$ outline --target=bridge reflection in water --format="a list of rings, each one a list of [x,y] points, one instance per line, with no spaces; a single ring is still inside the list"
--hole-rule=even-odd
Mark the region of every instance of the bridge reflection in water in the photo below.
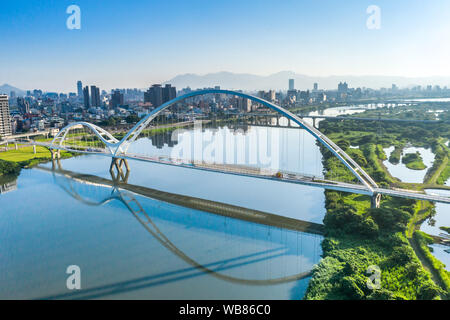
[[[59,163],[54,162],[54,167],[50,169],[44,166],[39,169],[53,174],[55,182],[71,196],[86,205],[93,206],[110,206],[118,203],[127,208],[145,230],[163,247],[186,263],[188,267],[118,282],[86,287],[76,293],[62,293],[44,297],[50,299],[80,299],[109,297],[139,290],[145,290],[192,278],[198,278],[207,275],[224,282],[243,288],[250,286],[267,287],[276,287],[282,285],[291,285],[291,298],[300,299],[304,291],[313,266],[320,258],[321,251],[320,244],[323,229],[321,225],[207,200],[164,192],[140,186],[127,184],[123,177],[115,177],[111,180],[95,176],[76,173],[62,169]],[[210,287],[209,297],[215,298],[218,288]],[[196,293],[192,292],[181,298],[195,298]],[[266,298],[273,298],[268,289]],[[183,207],[188,209],[179,210]]]

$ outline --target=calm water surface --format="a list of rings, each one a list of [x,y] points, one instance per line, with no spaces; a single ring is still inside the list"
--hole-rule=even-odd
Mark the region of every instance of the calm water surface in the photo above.
[[[0,298],[63,298],[214,299],[302,299],[310,278],[297,276],[308,272],[320,260],[322,236],[257,224],[178,206],[102,185],[93,185],[35,168],[23,171],[13,186],[0,195]],[[303,220],[321,223],[325,212],[323,189],[206,172],[130,160],[131,171],[128,183],[195,197],[228,203]],[[84,156],[61,161],[63,169],[94,175],[110,179],[109,159],[98,156]],[[77,293],[66,289],[66,267],[77,264],[81,268],[82,290]],[[151,220],[147,229],[119,199],[118,194],[139,204]],[[173,146],[146,138],[141,142],[163,154],[169,152]],[[302,169],[294,155],[282,155],[280,166],[294,170]],[[289,132],[280,140],[293,139],[293,134]],[[303,169],[308,166],[305,159]]]
[[[399,163],[395,165],[386,160],[383,163],[391,174],[393,176],[400,179],[402,182],[413,183],[422,183],[426,174],[427,170],[432,166],[435,156],[431,149],[419,148],[413,147],[409,147],[403,149],[402,156],[408,153],[414,153],[419,152],[427,168],[420,170],[414,170],[407,168],[405,164],[402,163],[401,158]],[[384,149],[388,160],[394,150],[394,146]]]

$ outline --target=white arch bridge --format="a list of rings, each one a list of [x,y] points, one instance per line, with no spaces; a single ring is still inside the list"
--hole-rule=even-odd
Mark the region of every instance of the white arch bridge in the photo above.
[[[336,144],[314,127],[296,115],[283,108],[261,98],[235,91],[216,89],[208,89],[194,91],[176,98],[163,104],[154,110],[140,121],[119,140],[107,131],[93,124],[86,122],[78,122],[70,124],[61,130],[51,143],[30,142],[31,144],[44,146],[51,150],[53,156],[59,156],[59,150],[81,153],[98,154],[112,158],[111,169],[116,168],[119,174],[122,174],[122,167],[123,163],[129,171],[127,159],[131,159],[201,170],[252,177],[313,186],[340,191],[362,194],[372,196],[372,207],[379,207],[381,195],[395,196],[420,200],[426,200],[446,203],[450,203],[450,198],[436,195],[431,195],[413,191],[379,188],[375,181],[346,153]],[[275,174],[269,170],[233,165],[223,165],[193,161],[189,163],[165,157],[149,157],[128,152],[129,147],[149,124],[154,119],[168,108],[186,99],[209,94],[224,94],[249,99],[279,113],[305,130],[315,138],[347,167],[360,184],[334,181],[288,172],[279,172]],[[91,132],[105,147],[100,148],[96,147],[82,148],[67,145],[65,141],[71,138],[71,129],[82,127]]]

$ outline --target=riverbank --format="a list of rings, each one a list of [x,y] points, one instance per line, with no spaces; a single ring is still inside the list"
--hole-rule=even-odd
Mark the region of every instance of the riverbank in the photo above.
[[[349,195],[345,193],[326,191],[326,207],[327,211],[324,221],[326,233],[322,244],[323,258],[313,271],[313,276],[304,299],[437,299],[442,291],[433,283],[430,273],[425,270],[405,235],[408,224],[417,209],[417,201],[406,199],[383,197],[381,209],[371,209],[369,197]],[[368,276],[367,272],[372,265],[380,269],[380,289],[375,289],[367,282]],[[324,165],[327,169],[333,166],[334,176],[338,173],[345,176],[345,168],[341,166],[336,167],[333,157],[325,152]],[[371,150],[370,145],[364,147]]]
[[[45,148],[40,146],[36,146],[36,153],[32,146],[28,147],[25,147],[8,151],[0,152],[0,177],[8,176],[10,178],[19,176],[22,168],[30,168],[35,166],[41,163],[45,163],[51,161],[52,157],[50,151]],[[70,158],[76,155],[76,154],[64,151],[61,151],[61,158]]]
[[[449,290],[448,281],[449,273],[442,268],[442,263],[432,256],[427,246],[417,240],[416,232],[421,223],[434,213],[434,204],[399,198],[383,197],[380,209],[371,209],[368,197],[350,195],[343,193],[326,191],[325,239],[322,244],[323,258],[313,271],[313,275],[304,299],[448,299]],[[417,146],[432,147],[440,155],[432,168],[428,172],[426,181],[433,184],[444,174],[449,154],[447,147],[442,147],[441,140],[422,128],[399,128],[396,124],[385,125],[382,135],[375,123],[366,126],[363,131],[353,120],[330,124],[325,121],[321,124],[321,131],[337,143],[381,185],[423,190],[425,184],[404,183],[393,177],[382,163],[387,158],[380,147],[396,146],[395,153],[390,161],[399,161],[404,146],[412,140]],[[322,148],[324,166],[333,179],[349,180],[350,175],[347,169],[333,158],[330,152]],[[370,265],[380,269],[378,290],[373,288],[373,283],[367,283],[370,273]],[[358,149],[346,149],[349,145],[358,146]],[[420,136],[414,131],[421,131]]]

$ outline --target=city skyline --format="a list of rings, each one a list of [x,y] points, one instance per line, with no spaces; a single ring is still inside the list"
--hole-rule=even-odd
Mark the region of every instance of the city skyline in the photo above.
[[[301,1],[286,1],[281,4],[275,1],[211,3],[185,3],[178,1],[168,3],[136,1],[130,2],[110,1],[107,6],[97,1],[76,1],[81,11],[81,30],[69,30],[66,26],[68,1],[42,4],[35,1],[19,1],[4,3],[0,15],[0,27],[3,32],[2,38],[5,49],[0,54],[0,59],[3,63],[0,83],[7,83],[25,90],[38,87],[48,91],[75,92],[73,81],[78,79],[106,88],[128,87],[145,88],[148,84],[168,81],[176,76],[190,73],[205,74],[223,71],[267,75],[284,70],[320,77],[332,75],[376,75],[411,77],[450,76],[450,66],[444,62],[450,53],[450,46],[443,40],[450,29],[446,13],[450,5],[447,1],[435,1],[431,4],[421,1],[376,1],[348,1],[345,7],[333,1],[321,1],[317,3],[305,3]],[[368,17],[367,8],[373,4],[379,6],[381,13],[381,29],[369,30],[366,25]]]
[[[225,72],[212,73],[203,75],[191,74],[187,74],[179,75],[167,81],[155,82],[160,85],[172,84],[180,89],[185,88],[190,88],[194,90],[218,86],[224,88],[254,92],[261,90],[267,90],[286,91],[290,89],[290,81],[295,81],[295,89],[304,90],[316,90],[320,85],[320,90],[337,90],[340,82],[347,82],[350,87],[376,90],[393,88],[393,86],[399,89],[413,89],[419,87],[425,89],[428,87],[445,89],[450,87],[450,77],[426,77],[420,78],[369,76],[355,76],[349,75],[343,76],[313,77],[295,73],[288,71],[282,71],[266,76],[261,76],[250,74],[244,74]],[[73,94],[77,96],[82,96],[83,85],[84,81],[76,80],[71,88],[64,91],[60,91],[53,88],[46,90],[41,87],[37,86],[29,88],[19,88],[14,86],[9,83],[0,84],[0,93],[10,96],[11,94],[24,96],[27,91],[39,90],[45,93],[58,93]],[[144,91],[156,83],[151,83],[140,87],[133,87],[129,86],[105,88],[102,85],[102,91],[113,93],[116,90],[132,89]],[[94,84],[89,85],[99,89],[98,81],[94,81]],[[250,86],[245,85],[247,81]]]

